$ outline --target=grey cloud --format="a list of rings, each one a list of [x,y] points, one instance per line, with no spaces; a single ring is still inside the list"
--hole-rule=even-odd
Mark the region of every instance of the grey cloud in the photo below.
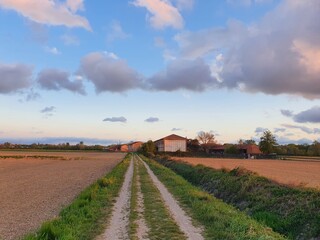
[[[109,122],[119,122],[126,123],[127,121],[128,120],[124,117],[123,116],[119,117],[116,117],[106,118],[102,121]]]
[[[75,36],[73,35],[65,34],[60,37],[62,41],[63,41],[65,45],[73,45],[78,46],[80,44],[80,40]]]
[[[137,88],[141,86],[142,77],[134,70],[128,66],[126,62],[117,58],[114,54],[103,54],[98,52],[94,52],[89,54],[82,58],[80,67],[79,72],[81,74],[94,84],[97,93],[106,92],[104,91],[113,92],[124,92],[128,90]]]
[[[41,96],[40,94],[34,91],[34,89],[31,89],[30,91],[26,93],[25,101],[29,102],[30,101],[34,101],[40,98]]]
[[[246,26],[239,21],[232,20],[227,23],[227,27],[223,28],[216,28],[206,29],[195,32],[186,31],[176,35],[175,38],[180,48],[182,58],[195,59],[218,50],[227,46],[231,46],[236,44],[247,37],[248,33]]]
[[[118,21],[114,21],[111,25],[111,29],[109,33],[108,32],[107,40],[108,42],[112,42],[116,40],[122,40],[128,38],[129,36],[123,29],[121,25]]]
[[[152,123],[160,121],[159,120],[159,118],[155,117],[150,117],[146,119],[145,122]]]
[[[56,108],[53,106],[49,106],[51,107],[46,107],[39,112],[43,113],[49,113],[54,112]]]
[[[183,129],[179,128],[172,128],[171,131],[181,131]]]
[[[316,106],[310,109],[306,110],[294,115],[293,120],[300,123],[308,123],[306,122],[315,123],[320,123],[320,106]]]
[[[27,21],[27,26],[29,27],[30,31],[30,36],[32,40],[38,43],[43,44],[47,43],[49,38],[49,35],[47,27],[43,25],[33,21]]]
[[[220,28],[205,30],[198,32],[178,35],[176,38],[181,49],[182,56],[189,57],[195,57],[204,56],[208,54],[214,54],[223,53],[223,58],[221,62],[222,67],[217,73],[222,82],[220,86],[250,92],[261,92],[274,95],[281,94],[288,94],[302,96],[309,99],[320,98],[320,67],[318,62],[320,54],[320,30],[319,26],[320,18],[320,5],[318,0],[301,1],[292,1],[286,0],[280,2],[276,8],[268,13],[258,22],[248,27],[244,28],[242,24],[229,25],[224,28]]]
[[[275,128],[274,131],[275,133],[280,132],[284,132],[287,130],[284,128]]]
[[[269,130],[267,128],[257,127],[255,130],[256,135],[261,134],[259,133],[264,133],[262,132]]]
[[[43,70],[38,74],[37,81],[41,87],[42,88],[48,90],[52,90],[59,91],[63,89],[69,90],[69,91],[85,95],[85,91],[84,89],[83,82],[80,80],[76,80],[72,81],[69,79],[70,77],[68,72],[63,71],[55,69],[47,69]]]
[[[173,91],[182,89],[187,90],[199,92],[212,88],[217,86],[217,82],[216,78],[211,75],[210,67],[201,59],[194,60],[177,60],[170,62],[166,69],[156,74],[148,80],[149,88],[153,90],[168,91]]]
[[[295,125],[287,124],[283,124],[281,125],[287,128],[293,129],[297,129],[302,131],[308,134],[316,134],[320,133],[320,129],[318,128],[310,128],[303,126]]]
[[[0,63],[0,74],[1,78],[0,85],[0,94],[6,94],[15,92],[19,90],[27,88],[31,86],[32,75],[33,71],[33,67],[27,65],[21,64],[4,64]]]
[[[280,110],[281,114],[287,117],[292,117],[293,115],[293,111],[287,110]]]

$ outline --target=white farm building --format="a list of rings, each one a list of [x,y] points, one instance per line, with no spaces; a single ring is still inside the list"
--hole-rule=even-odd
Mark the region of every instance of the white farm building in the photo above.
[[[177,151],[186,152],[187,139],[183,137],[173,134],[168,136],[167,136],[156,141],[155,140],[155,144],[159,152],[175,152]]]

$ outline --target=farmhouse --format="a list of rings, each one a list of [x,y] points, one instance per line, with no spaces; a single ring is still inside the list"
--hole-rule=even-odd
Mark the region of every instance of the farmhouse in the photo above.
[[[135,152],[142,146],[143,142],[139,141],[135,141],[137,142],[132,142],[128,144],[128,151],[131,152]]]
[[[161,152],[174,152],[179,151],[186,152],[187,139],[183,137],[173,134],[168,136],[167,136],[156,141],[155,140],[155,145],[158,151]]]

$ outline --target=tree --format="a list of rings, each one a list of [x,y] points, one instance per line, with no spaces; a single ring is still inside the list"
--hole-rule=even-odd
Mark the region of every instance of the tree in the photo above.
[[[187,147],[188,151],[193,152],[198,152],[200,148],[200,144],[198,140],[199,139],[188,139],[187,142]]]
[[[260,139],[259,146],[260,149],[263,153],[268,154],[272,153],[274,152],[277,145],[278,145],[275,136],[270,132],[272,131],[267,130],[263,132],[263,134]]]
[[[247,139],[249,140],[245,140],[244,143],[245,144],[256,144],[255,140],[251,139]]]
[[[209,132],[205,132],[201,131],[200,133],[199,131],[197,138],[199,142],[203,145],[215,143],[215,138],[213,133]]]
[[[139,152],[147,156],[153,156],[156,152],[156,147],[153,141],[149,140],[149,141],[143,144],[139,150]]]

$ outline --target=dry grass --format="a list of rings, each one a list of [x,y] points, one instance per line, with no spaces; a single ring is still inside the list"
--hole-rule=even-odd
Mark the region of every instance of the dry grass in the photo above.
[[[316,188],[320,188],[320,162],[297,161],[267,160],[258,160],[236,159],[226,159],[204,158],[174,158],[190,163],[194,165],[200,164],[211,167],[217,169],[233,169],[238,167],[242,167],[278,182],[281,183],[293,186],[303,186]]]
[[[0,221],[0,238],[7,239],[14,239],[38,228],[42,222],[57,216],[60,210],[71,202],[81,191],[114,167],[118,163],[123,159],[124,154],[76,152],[0,152],[0,156],[8,156],[11,154],[12,158],[0,158],[0,204],[1,208]],[[17,158],[14,156],[44,156],[40,158]],[[62,158],[70,161],[61,161]]]

